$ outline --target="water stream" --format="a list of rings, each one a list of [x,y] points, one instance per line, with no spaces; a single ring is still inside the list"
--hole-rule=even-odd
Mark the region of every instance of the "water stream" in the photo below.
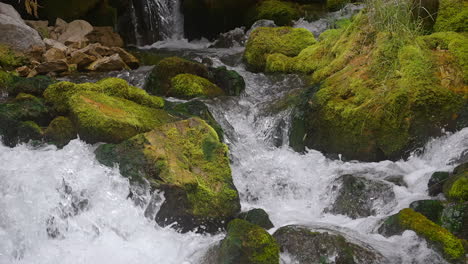
[[[287,137],[290,122],[291,108],[275,113],[270,106],[288,92],[305,86],[304,81],[296,75],[270,76],[248,72],[240,60],[242,47],[234,49],[209,49],[209,42],[189,43],[180,39],[160,42],[153,46],[159,48],[158,52],[172,52],[196,59],[209,57],[216,66],[224,65],[240,73],[248,86],[240,97],[220,98],[205,101],[225,131],[225,140],[229,147],[234,182],[241,196],[242,209],[263,208],[268,212],[275,226],[270,232],[289,224],[298,224],[339,231],[352,241],[361,241],[370,245],[393,263],[445,263],[442,259],[411,231],[387,239],[375,232],[382,219],[407,207],[411,202],[427,198],[427,183],[432,172],[440,170],[448,171],[455,166],[454,162],[468,147],[468,128],[431,141],[425,148],[405,161],[384,161],[376,163],[348,162],[328,159],[318,151],[309,150],[304,154],[297,153],[288,147]],[[71,263],[124,263],[197,264],[207,249],[222,239],[223,235],[180,234],[170,228],[162,228],[144,216],[145,205],[139,206],[127,198],[129,183],[118,171],[101,165],[96,161],[93,152],[96,147],[76,139],[60,151],[53,146],[35,146],[24,144],[11,149],[0,144],[0,263],[36,263],[40,264]],[[331,188],[335,179],[344,174],[359,174],[371,179],[383,179],[389,176],[401,175],[408,187],[393,185],[395,196],[394,202],[380,205],[375,216],[355,219],[323,212],[333,202],[334,194]],[[282,255],[282,264],[296,263],[288,255]],[[146,200],[150,200],[150,194],[146,194]]]

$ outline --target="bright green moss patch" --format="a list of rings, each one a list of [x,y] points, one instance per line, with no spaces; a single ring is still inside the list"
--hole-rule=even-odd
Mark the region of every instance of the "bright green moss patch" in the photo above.
[[[279,264],[279,247],[276,241],[269,233],[259,226],[250,223],[244,220],[239,219],[235,219],[228,224],[227,233],[226,238],[222,240],[219,255],[219,263],[232,264],[242,263],[259,264]]]
[[[440,4],[435,25],[434,26],[435,31],[444,31],[467,32],[468,30],[468,23],[465,21],[468,21],[468,1],[464,0],[440,0]]]
[[[198,118],[190,118],[190,119],[163,125],[156,128],[150,132],[138,135],[118,145],[104,145],[96,151],[97,158],[104,164],[111,166],[114,162],[118,163],[122,174],[129,178],[134,182],[141,182],[143,178],[149,181],[153,187],[164,190],[167,202],[159,212],[157,220],[165,224],[170,224],[177,221],[180,225],[185,223],[187,230],[202,224],[209,225],[215,225],[216,229],[223,225],[222,222],[234,217],[240,210],[238,193],[233,184],[227,154],[227,146],[220,142],[216,132],[204,121]]]
[[[468,171],[465,170],[465,171],[453,176],[446,181],[443,187],[443,190],[444,194],[448,199],[458,201],[468,201]]]
[[[409,229],[415,231],[419,235],[425,238],[430,242],[434,243],[442,248],[445,257],[450,260],[459,260],[465,257],[465,251],[462,244],[461,240],[458,239],[446,229],[439,226],[429,220],[421,214],[415,212],[411,209],[403,209],[398,215],[398,220],[400,225],[405,229]]]
[[[171,88],[167,95],[176,97],[181,98],[192,98],[201,96],[205,96],[210,97],[222,95],[224,94],[223,90],[216,85],[212,83],[208,80],[204,78],[195,75],[189,74],[180,74],[171,79]]]
[[[244,59],[251,69],[255,71],[264,71],[267,60],[267,56],[270,54],[279,53],[290,57],[298,55],[305,48],[316,43],[315,39],[311,32],[305,29],[285,27],[271,28],[260,27],[254,30],[249,37],[244,55]]]
[[[62,113],[67,112],[69,107],[69,98],[75,94],[84,91],[91,91],[126,99],[148,107],[161,108],[164,106],[164,100],[159,97],[149,95],[143,90],[130,85],[124,80],[117,78],[107,78],[95,83],[90,83],[76,84],[69,82],[60,82],[49,86],[44,93],[44,97],[48,103],[52,104],[55,110]]]
[[[255,7],[253,13],[256,15],[250,18],[250,24],[258,20],[264,19],[273,20],[277,26],[284,26],[291,25],[292,21],[299,19],[301,15],[298,8],[298,5],[292,2],[281,1],[277,0],[265,0],[267,1],[262,1]]]
[[[72,118],[78,129],[81,138],[90,143],[102,142],[117,143],[143,132],[147,132],[155,127],[174,120],[174,119],[163,110],[146,107],[122,98],[109,96],[104,94],[90,91],[82,91],[84,92],[75,93],[69,98],[68,102]]]

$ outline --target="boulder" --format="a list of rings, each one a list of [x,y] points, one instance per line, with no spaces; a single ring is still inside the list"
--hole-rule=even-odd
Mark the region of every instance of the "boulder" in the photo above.
[[[56,48],[52,48],[48,50],[43,54],[43,61],[46,62],[52,62],[66,59],[66,55],[65,54],[62,50]]]
[[[259,20],[269,20],[274,21],[276,25],[281,26],[291,26],[294,20],[298,20],[301,16],[305,15],[300,11],[300,6],[296,3],[286,1],[274,0],[266,0],[258,3],[248,14],[247,19],[250,25],[254,23]]]
[[[201,232],[217,233],[222,227],[240,211],[239,196],[233,183],[227,155],[227,146],[221,143],[215,131],[201,119],[191,118],[186,120],[170,123],[160,126],[147,133],[138,135],[117,145],[109,144],[100,146],[96,151],[96,158],[105,165],[112,167],[114,163],[118,163],[122,175],[127,176],[134,185],[147,181],[153,187],[164,191],[165,200],[155,218],[156,222],[162,226],[172,225],[183,232],[194,230]]]
[[[119,54],[115,54],[107,57],[103,57],[98,59],[85,68],[90,71],[116,71],[120,70],[127,69],[129,68],[121,58]]]
[[[430,196],[436,196],[441,193],[442,193],[443,189],[443,185],[445,181],[449,178],[450,174],[449,172],[434,172],[429,180],[428,185],[428,192]]]
[[[10,5],[0,3],[0,32],[2,32],[2,36],[0,40],[0,44],[4,44],[16,50],[21,51],[26,51],[33,46],[45,46],[41,38],[37,31],[26,25],[16,10]]]
[[[72,140],[77,138],[78,133],[74,125],[70,119],[66,117],[60,116],[52,120],[44,132],[44,137],[46,142],[53,144],[60,148],[61,148],[68,144]]]
[[[87,22],[83,20],[76,20],[67,24],[63,33],[59,36],[58,41],[68,46],[69,45],[75,43],[88,43],[88,38],[87,40],[86,35],[93,31],[93,27]]]
[[[443,186],[443,192],[446,197],[450,200],[464,202],[468,201],[468,168],[467,164],[463,164],[455,168],[452,176],[446,180]]]
[[[94,27],[92,31],[86,35],[86,37],[89,41],[91,43],[99,43],[103,45],[103,46],[114,47],[123,47],[124,45],[123,41],[119,34],[115,33],[112,27]]]
[[[43,93],[49,85],[53,83],[53,81],[50,77],[44,76],[40,76],[28,78],[16,77],[15,75],[8,86],[8,93],[10,97],[14,97],[21,93],[31,94],[35,96],[42,97]]]
[[[150,95],[141,89],[130,85],[124,80],[117,78],[106,78],[94,83],[88,83],[76,84],[69,82],[60,82],[49,86],[44,92],[44,97],[47,103],[49,103],[56,112],[63,113],[67,113],[70,109],[69,99],[75,94],[81,92],[89,91],[106,94],[107,95],[132,101],[140,105],[152,108],[162,108],[164,105],[164,101],[162,98]]]
[[[273,223],[271,222],[267,213],[262,209],[253,209],[246,212],[243,212],[238,215],[238,218],[244,220],[268,230],[274,227]]]
[[[264,71],[266,66],[267,56],[271,54],[281,54],[287,56],[296,56],[304,49],[316,43],[316,41],[312,33],[306,29],[301,28],[281,27],[274,28],[268,27],[259,27],[252,31],[249,37],[244,54],[244,59],[251,71]]]
[[[43,40],[45,44],[47,49],[49,49],[54,48],[59,50],[65,53],[66,52],[68,48],[62,43],[58,41],[53,39],[46,38]]]
[[[371,264],[386,263],[385,258],[369,245],[352,243],[340,234],[322,230],[314,231],[307,227],[291,225],[291,226],[280,227],[273,235],[280,246],[281,252],[289,254],[296,260],[298,264],[343,263],[356,263]]]
[[[68,71],[68,66],[67,62],[63,59],[64,60],[59,60],[47,62],[44,62],[39,65],[33,69],[39,74],[44,74],[52,72],[57,73],[65,72]]]
[[[212,97],[224,95],[224,91],[216,85],[212,83],[208,80],[204,78],[195,75],[189,74],[179,74],[171,79],[171,88],[167,91],[166,96],[171,96],[179,98],[188,99],[201,96]]]
[[[385,236],[390,236],[402,234],[406,230],[411,230],[420,236],[427,240],[427,242],[437,250],[442,253],[445,259],[453,263],[464,263],[465,259],[465,250],[462,241],[456,237],[446,229],[436,224],[428,219],[423,215],[412,210],[412,209],[407,208],[402,210],[397,214],[389,217],[385,221],[378,229],[379,233]]]
[[[119,47],[115,47],[111,49],[111,50],[119,55],[125,63],[126,64],[132,69],[135,69],[139,67],[139,60],[134,56],[125,50]]]
[[[213,250],[215,257],[213,262],[208,264],[222,263],[229,264],[236,264],[240,263],[251,264],[279,264],[279,246],[273,237],[261,227],[250,223],[244,220],[238,219],[231,221],[228,225],[226,237],[222,240],[220,245]]]
[[[209,68],[210,77],[209,78],[211,81],[222,89],[226,95],[235,96],[239,96],[245,89],[246,84],[242,76],[235,71],[229,70],[224,66],[220,67],[214,68]]]
[[[354,219],[378,214],[378,210],[384,210],[389,209],[392,205],[396,203],[392,185],[382,181],[372,180],[362,177],[351,175],[344,175],[337,179],[332,186],[332,196],[336,198],[332,205],[324,211],[327,212],[346,215]]]

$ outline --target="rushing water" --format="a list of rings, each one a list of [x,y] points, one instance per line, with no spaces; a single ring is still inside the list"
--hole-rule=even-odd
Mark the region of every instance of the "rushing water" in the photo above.
[[[376,163],[348,162],[328,159],[318,151],[309,150],[304,154],[295,153],[288,146],[287,138],[290,121],[291,109],[275,112],[270,107],[286,94],[305,85],[302,79],[295,75],[271,76],[247,72],[239,59],[242,49],[208,49],[209,43],[189,43],[179,40],[161,42],[154,47],[165,48],[164,52],[175,52],[196,59],[209,56],[216,65],[225,65],[239,72],[245,79],[247,86],[245,91],[240,97],[222,98],[205,101],[226,133],[225,139],[230,148],[231,165],[235,184],[239,191],[243,210],[262,208],[268,212],[276,228],[289,224],[298,224],[341,232],[350,240],[368,244],[389,259],[391,263],[445,263],[442,259],[411,231],[387,239],[375,232],[382,219],[408,206],[411,202],[427,198],[427,183],[433,171],[450,170],[455,166],[454,162],[468,147],[468,128],[430,141],[423,150],[404,161],[384,161]],[[128,196],[129,182],[114,168],[104,167],[96,161],[93,152],[96,147],[76,139],[60,151],[53,146],[33,146],[25,144],[11,149],[0,144],[0,263],[51,263],[126,263],[197,264],[207,249],[223,237],[190,233],[180,234],[169,228],[162,228],[144,216],[145,205],[137,206]],[[377,216],[355,219],[323,212],[333,201],[334,196],[331,187],[335,179],[344,174],[359,174],[371,179],[383,179],[389,176],[402,175],[407,187],[394,185],[395,202],[377,207]],[[290,256],[282,255],[282,263],[287,264],[296,263]],[[150,200],[150,194],[145,194],[143,200]],[[302,24],[306,29],[312,26]]]

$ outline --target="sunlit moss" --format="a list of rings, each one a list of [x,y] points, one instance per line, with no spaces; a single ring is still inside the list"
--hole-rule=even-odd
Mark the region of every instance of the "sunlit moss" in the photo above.
[[[180,74],[171,79],[171,87],[167,95],[176,97],[181,98],[192,98],[202,96],[212,97],[222,95],[224,94],[223,90],[208,80],[204,78],[195,75],[189,74]]]

